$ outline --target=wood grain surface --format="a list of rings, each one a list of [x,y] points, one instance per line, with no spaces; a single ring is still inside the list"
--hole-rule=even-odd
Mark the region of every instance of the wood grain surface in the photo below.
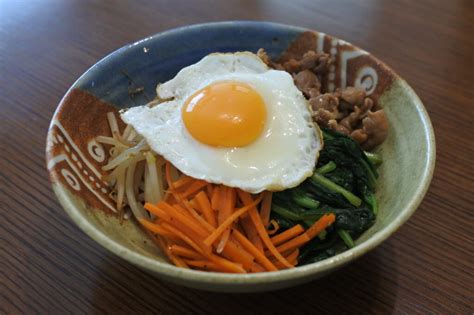
[[[1,212],[0,235],[0,314],[29,313],[56,314],[79,313],[201,313],[404,313],[472,314],[474,310],[474,221],[473,217],[474,179],[474,1],[402,1],[288,1],[181,1],[62,1],[58,0],[30,1],[2,0],[0,4],[0,156],[0,202]],[[371,52],[394,68],[417,92],[425,104],[434,125],[437,144],[437,164],[431,186],[423,202],[413,217],[392,237],[378,248],[349,266],[323,279],[301,286],[276,292],[237,295],[205,292],[179,287],[162,282],[108,252],[89,238],[72,223],[55,199],[49,184],[44,160],[45,138],[50,119],[60,99],[75,79],[100,58],[125,44],[172,27],[202,22],[235,19],[268,20],[312,28],[347,40]]]

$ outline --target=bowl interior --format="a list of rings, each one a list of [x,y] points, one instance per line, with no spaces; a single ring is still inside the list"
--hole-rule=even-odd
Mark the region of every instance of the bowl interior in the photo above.
[[[62,100],[53,118],[48,135],[47,160],[53,188],[66,211],[85,232],[105,247],[124,258],[169,280],[189,286],[207,289],[233,291],[254,291],[280,288],[316,278],[352,260],[373,248],[391,234],[413,213],[427,189],[434,166],[434,139],[429,119],[420,100],[409,86],[382,63],[369,54],[348,43],[317,32],[307,33],[304,29],[271,23],[253,22],[223,22],[186,27],[159,34],[122,48],[100,61],[79,78]],[[380,170],[376,193],[380,206],[380,213],[375,224],[356,241],[357,247],[319,263],[284,271],[241,276],[185,270],[170,265],[159,250],[133,220],[121,221],[112,211],[113,206],[103,179],[104,173],[100,168],[107,162],[108,150],[94,140],[97,135],[109,135],[106,113],[117,109],[141,105],[155,97],[156,84],[172,78],[181,68],[196,62],[211,52],[256,51],[262,47],[273,57],[279,56],[299,36],[307,36],[308,48],[329,53],[337,60],[334,68],[323,83],[328,89],[351,85],[362,87],[385,109],[390,123],[389,137],[378,149],[384,160]],[[134,94],[129,91],[144,88],[143,92]]]

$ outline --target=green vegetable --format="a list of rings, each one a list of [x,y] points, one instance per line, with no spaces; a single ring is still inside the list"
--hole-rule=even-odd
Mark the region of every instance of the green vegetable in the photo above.
[[[356,192],[362,195],[369,190],[373,190],[378,174],[374,166],[357,143],[352,139],[344,135],[325,128],[324,135],[330,135],[329,139],[324,139],[325,146],[320,155],[318,163],[325,164],[331,161],[334,161],[338,167],[345,167],[351,170],[354,176]]]
[[[378,154],[365,151],[364,152],[364,153],[367,157],[370,162],[375,166],[377,166],[381,165],[383,161],[382,157]]]
[[[335,227],[338,229],[343,229],[349,232],[354,235],[357,235],[363,232],[367,229],[374,223],[375,217],[372,210],[364,207],[365,208],[353,209],[332,209],[332,212],[336,214],[336,220]]]
[[[351,236],[346,230],[342,229],[338,229],[337,232],[338,234],[344,242],[348,248],[353,248],[354,246],[354,242]]]
[[[316,208],[318,207],[320,203],[316,200],[312,198],[307,194],[303,191],[301,189],[295,188],[296,189],[292,189],[292,195],[294,202],[298,205],[302,207],[309,208]]]
[[[325,213],[334,213],[336,217],[336,222],[300,249],[298,260],[300,266],[325,259],[354,246],[354,239],[369,228],[374,222],[378,211],[378,207],[374,192],[378,174],[375,167],[381,163],[380,156],[370,153],[364,152],[354,140],[346,136],[328,129],[323,129],[324,147],[321,152],[313,175],[297,187],[273,194],[271,218],[276,220],[282,231],[290,228],[297,224],[303,224],[307,229]]]
[[[339,239],[338,234],[334,232],[328,232],[324,240],[322,240],[319,238],[315,238],[307,244],[301,248],[301,251],[298,260],[300,265],[302,265],[314,262],[333,256],[336,252],[334,250],[334,254],[321,259],[314,260],[315,257],[318,257],[321,252],[325,252],[327,250],[336,247]]]
[[[364,200],[371,208],[374,215],[377,216],[378,212],[378,205],[375,196],[372,192],[366,192],[366,194],[364,194]]]
[[[333,171],[324,175],[324,177],[325,177],[333,182],[338,185],[349,191],[353,191],[354,189],[355,183],[354,176],[351,170],[345,167],[339,167]]]
[[[321,167],[316,169],[315,172],[319,174],[323,175],[332,171],[336,169],[337,165],[332,161],[329,162]]]
[[[314,173],[310,180],[311,180],[312,183],[316,183],[324,186],[328,189],[341,194],[354,206],[356,207],[360,206],[362,200],[358,197],[349,191],[338,185],[321,175],[317,173]]]
[[[285,207],[274,203],[272,206],[272,212],[274,212],[281,216],[282,218],[293,221],[304,221],[308,220],[313,222],[321,217],[326,212],[319,210],[310,210],[304,211],[294,208]]]
[[[325,239],[327,235],[327,231],[325,230],[323,230],[318,236],[319,239],[323,240]]]
[[[276,213],[285,219],[295,221],[299,221],[301,220],[301,216],[299,214],[292,211],[288,209],[278,205],[274,204],[272,204],[272,212],[274,212]]]

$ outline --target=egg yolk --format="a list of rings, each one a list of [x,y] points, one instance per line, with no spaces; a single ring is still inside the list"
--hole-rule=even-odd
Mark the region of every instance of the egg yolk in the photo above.
[[[189,97],[186,101],[183,108],[182,117],[185,125],[190,134],[197,140],[207,145],[219,147],[240,147],[248,145],[254,141],[259,137],[263,130],[266,119],[266,110],[264,102],[261,96],[250,85],[243,83],[231,81],[225,81],[212,84],[198,91]]]

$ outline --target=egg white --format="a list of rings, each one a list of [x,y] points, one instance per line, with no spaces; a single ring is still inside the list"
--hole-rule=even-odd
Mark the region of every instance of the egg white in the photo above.
[[[145,106],[133,107],[122,114],[122,119],[144,137],[151,148],[170,162],[182,172],[192,177],[241,189],[253,193],[269,190],[274,191],[295,187],[312,174],[322,143],[319,129],[313,123],[307,101],[294,84],[291,75],[283,71],[271,70],[253,53],[236,53],[234,54],[212,54],[204,58],[199,62],[183,69],[171,80],[158,86],[157,93],[160,98],[169,100],[153,107]],[[195,140],[187,130],[182,119],[182,107],[189,96],[208,85],[221,81],[236,81],[248,84],[261,95],[266,106],[267,116],[263,132],[256,140],[247,146],[230,148],[208,146]]]

